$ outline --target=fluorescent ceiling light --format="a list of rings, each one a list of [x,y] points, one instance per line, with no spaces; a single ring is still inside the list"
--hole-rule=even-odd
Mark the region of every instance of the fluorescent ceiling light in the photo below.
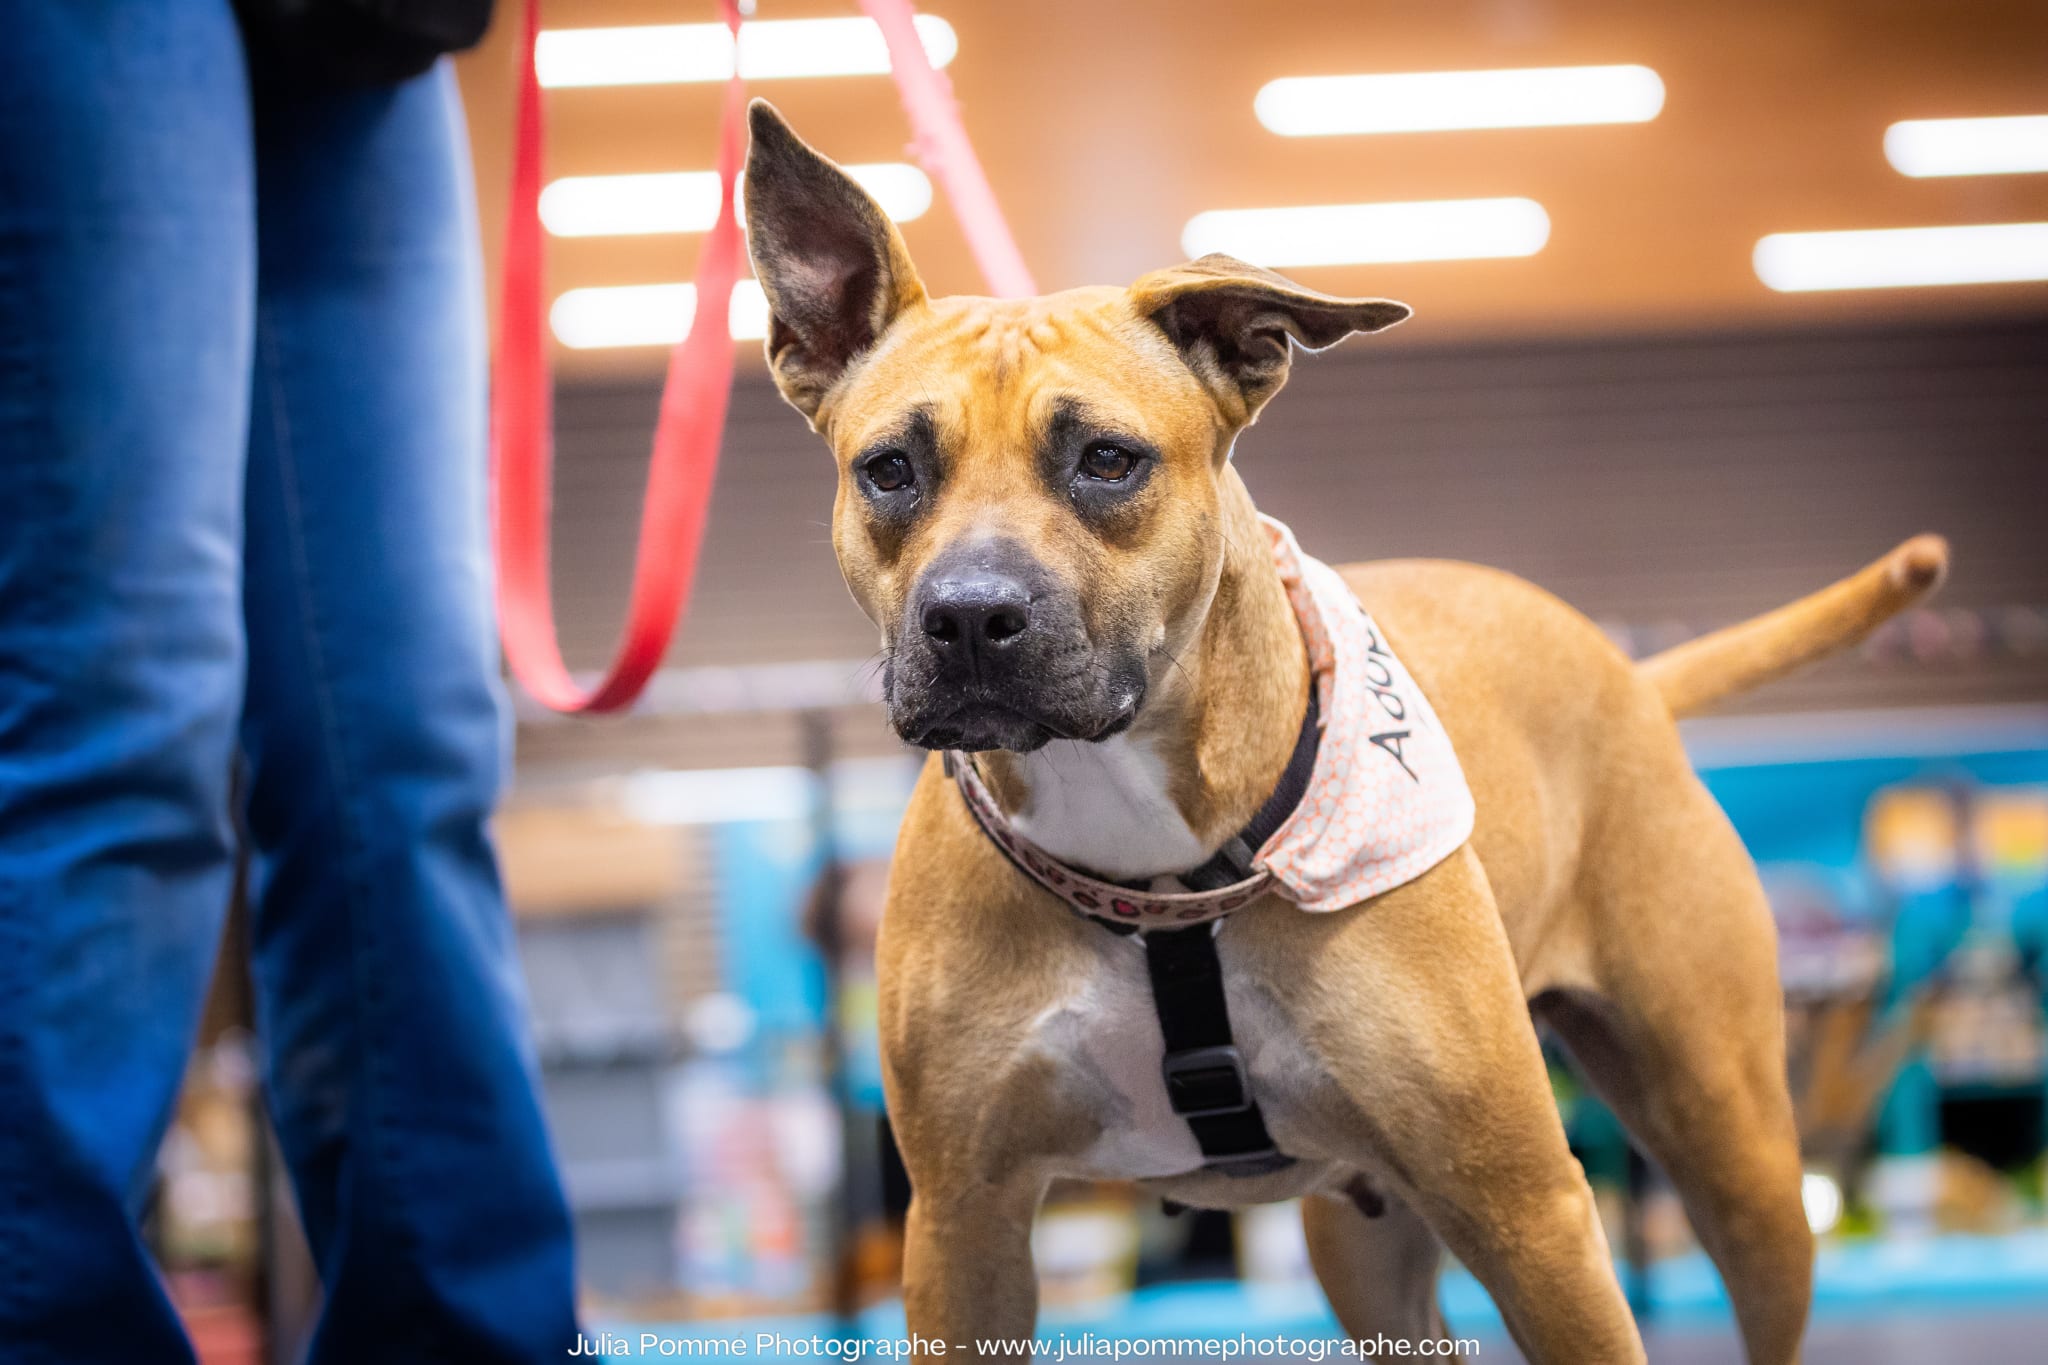
[[[1758,240],[1752,257],[1757,275],[1768,287],[1781,292],[1993,283],[2048,280],[2048,222],[1881,230],[1777,233]]]
[[[563,292],[550,308],[550,324],[558,340],[573,349],[588,349],[650,345],[671,345],[685,338],[695,314],[695,286],[688,282],[632,286],[579,288]],[[729,320],[735,340],[759,340],[767,336],[768,310],[765,297],[757,280],[739,280],[730,299]]]
[[[1549,234],[1549,218],[1540,204],[1524,197],[1209,211],[1189,220],[1182,237],[1183,247],[1192,257],[1219,251],[1270,267],[1531,256],[1542,248]]]
[[[688,172],[566,177],[551,182],[540,195],[539,214],[548,231],[557,236],[591,236],[708,231],[714,224],[720,202],[720,184],[716,172]],[[899,223],[914,220],[929,210],[934,195],[930,181],[920,169],[904,163],[874,163],[843,167],[878,201],[886,214]]]
[[[2048,116],[1940,119],[1903,121],[1889,126],[1884,137],[1885,156],[1898,171],[1912,177],[1929,177],[2036,172],[2048,172]]]
[[[1422,131],[1644,122],[1656,117],[1664,102],[1664,85],[1655,71],[1642,65],[1597,66],[1283,78],[1267,83],[1254,98],[1256,117],[1271,131],[1288,136],[1417,132]]]
[[[547,30],[540,35],[534,59],[540,83],[550,88],[724,81],[733,74],[733,46],[730,33],[722,23]],[[747,79],[886,74],[890,69],[886,44],[878,27],[867,18],[752,21],[742,27],[739,48],[740,74]],[[957,36],[951,25],[936,16],[919,14],[913,22],[932,65],[944,68],[957,53]]]

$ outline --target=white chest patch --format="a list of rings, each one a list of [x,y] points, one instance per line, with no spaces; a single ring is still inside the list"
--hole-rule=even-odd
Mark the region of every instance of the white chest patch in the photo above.
[[[1075,1175],[1117,1179],[1161,1178],[1193,1171],[1203,1163],[1200,1148],[1184,1119],[1172,1111],[1162,1075],[1163,1040],[1155,1010],[1143,946],[1137,938],[1116,938],[1104,933],[1093,969],[1077,978],[1066,995],[1039,1014],[1029,1042],[1057,1059],[1062,1087],[1104,1125],[1102,1134],[1079,1158]],[[1276,1012],[1249,992],[1231,989],[1227,955],[1224,981],[1235,1041],[1246,1062],[1256,1097],[1276,1138],[1284,1145],[1292,1111],[1304,1085],[1315,1083],[1302,1066]]]
[[[1012,814],[1011,823],[1025,838],[1061,861],[1119,881],[1176,873],[1200,865],[1209,855],[1168,793],[1168,767],[1147,741],[1121,735],[1096,743],[1055,740],[1019,760],[1030,796],[1023,810]]]

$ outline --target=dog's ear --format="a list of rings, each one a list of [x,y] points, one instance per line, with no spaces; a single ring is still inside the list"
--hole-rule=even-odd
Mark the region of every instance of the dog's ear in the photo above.
[[[872,346],[898,314],[921,303],[926,296],[896,228],[872,198],[838,167],[799,139],[772,104],[756,99],[749,108],[751,143],[743,185],[750,253],[770,309],[767,354],[778,387],[789,402],[814,421],[825,396],[855,358]]]
[[[1233,425],[1248,424],[1287,378],[1291,342],[1312,351],[1324,349],[1355,333],[1380,331],[1409,317],[1411,310],[1405,304],[1383,299],[1344,299],[1307,289],[1279,275],[1225,255],[1211,254],[1187,264],[1143,276],[1129,290],[1136,310],[1161,328],[1214,396],[1225,418]]]

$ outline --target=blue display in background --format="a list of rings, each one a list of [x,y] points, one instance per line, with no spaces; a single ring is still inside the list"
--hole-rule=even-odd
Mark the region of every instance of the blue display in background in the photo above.
[[[1799,885],[1824,889],[1819,899],[1844,922],[1881,935],[1886,940],[1884,998],[1888,1009],[1900,1009],[1925,992],[1972,936],[2022,965],[2037,958],[2048,929],[2048,877],[2039,866],[1980,867],[1969,849],[1970,829],[1926,832],[1953,841],[1947,858],[1922,856],[1916,868],[1891,867],[1889,883],[1873,854],[1869,819],[1873,804],[1886,791],[1953,795],[1958,819],[1973,799],[2001,788],[2037,788],[2048,781],[2048,751],[2030,747],[1941,757],[1855,757],[1781,764],[1753,764],[1703,769],[1702,777],[1727,812],[1778,898]],[[1944,1086],[1927,1051],[1917,1051],[1905,1060],[1884,1097],[1877,1120],[1878,1149],[1888,1157],[1932,1155],[1941,1144]],[[2031,1080],[2010,1079],[2030,1094],[2041,1085],[2038,1071]],[[1788,905],[1774,907],[1785,921]]]
[[[822,867],[822,852],[816,845],[810,822],[800,819],[721,823],[713,827],[719,870],[719,936],[723,984],[754,1010],[758,1027],[770,1034],[810,1033],[821,1024],[825,1003],[825,975],[818,954],[802,932],[802,913]]]
[[[2048,783],[2048,751],[2028,750],[1933,759],[1877,757],[1703,768],[1700,776],[1731,819],[1755,861],[1762,865],[1807,864],[1824,880],[1851,893],[1841,896],[1841,909],[1848,914],[1874,914],[1885,907],[1871,883],[1864,856],[1864,819],[1871,798],[1887,787],[1909,782],[1927,785],[2023,785]]]
[[[769,1038],[816,1034],[824,1023],[826,1000],[825,966],[804,931],[803,916],[824,867],[825,851],[818,845],[814,816],[728,821],[711,826],[718,867],[718,919],[723,983],[753,1010],[761,1034]],[[905,805],[920,765],[913,759],[885,762],[852,762],[834,767],[834,849],[843,866],[887,858],[892,852]],[[862,1037],[848,1037],[847,1080],[855,1101],[881,1108],[879,1062],[870,1019]],[[847,990],[872,992],[872,979],[848,976]]]

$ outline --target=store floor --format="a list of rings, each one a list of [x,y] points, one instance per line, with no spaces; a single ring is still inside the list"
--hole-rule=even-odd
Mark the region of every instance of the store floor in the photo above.
[[[2005,1365],[2048,1358],[2048,1227],[1988,1237],[1954,1235],[1824,1246],[1817,1259],[1814,1310],[1804,1365]],[[1325,1362],[1349,1359],[1330,1348],[1338,1328],[1318,1288],[1306,1280],[1272,1284],[1213,1281],[1155,1285],[1125,1296],[1084,1305],[1047,1304],[1036,1335],[1059,1339],[1068,1359],[1206,1362],[1241,1360],[1257,1365],[1321,1355]],[[1655,1264],[1640,1288],[1653,1306],[1646,1336],[1652,1365],[1743,1365],[1725,1294],[1711,1266],[1697,1254]],[[1480,1342],[1479,1361],[1519,1362],[1489,1298],[1470,1276],[1453,1268],[1442,1279],[1440,1297],[1453,1334]],[[678,1338],[730,1337],[752,1342],[764,1328],[800,1338],[837,1334],[829,1320],[813,1318],[751,1323],[724,1321],[667,1324],[661,1331]],[[906,1330],[900,1304],[885,1304],[864,1313],[851,1334],[873,1344],[900,1343]],[[807,1351],[756,1347],[745,1353],[760,1362],[783,1359],[818,1365],[816,1346]],[[1211,1342],[1215,1355],[1196,1349],[1192,1342]]]
[[[2008,1365],[2042,1358],[2048,1335],[2048,1311],[2009,1310],[1961,1312],[1942,1311],[1815,1321],[1807,1336],[1802,1365]],[[1745,1365],[1740,1343],[1728,1329],[1652,1329],[1645,1335],[1651,1365]],[[1525,1359],[1505,1338],[1481,1334],[1477,1360],[1502,1365]]]
[[[1807,1334],[1802,1365],[2008,1365],[2044,1359],[2042,1342],[2048,1342],[2048,1303],[2030,1306],[1926,1308],[1819,1315]],[[1115,1357],[1095,1329],[1070,1329],[1043,1334],[1064,1337],[1071,1361],[1130,1359],[1154,1365],[1273,1365],[1277,1362],[1316,1360],[1318,1347],[1325,1365],[1355,1358],[1338,1353],[1334,1339],[1322,1332],[1273,1334],[1255,1351],[1206,1353],[1146,1349]],[[833,1334],[822,1320],[785,1319],[778,1322],[671,1324],[659,1330],[663,1337],[682,1340],[724,1337],[748,1344],[742,1354],[762,1360],[814,1365],[836,1358],[811,1333]],[[1644,1335],[1651,1365],[1746,1365],[1739,1341],[1726,1319],[1650,1326]],[[1478,1345],[1461,1358],[1498,1365],[1516,1365],[1526,1359],[1499,1330],[1497,1320],[1487,1329],[1462,1328],[1453,1320],[1452,1332]],[[811,1341],[810,1349],[772,1349],[755,1338],[755,1331],[789,1334],[783,1340]],[[613,1329],[630,1342],[645,1325],[615,1324]],[[870,1338],[870,1346],[891,1340],[885,1334]],[[887,1359],[878,1353],[850,1358]],[[634,1354],[686,1354],[666,1350]],[[1058,1360],[1047,1352],[1039,1360]]]

